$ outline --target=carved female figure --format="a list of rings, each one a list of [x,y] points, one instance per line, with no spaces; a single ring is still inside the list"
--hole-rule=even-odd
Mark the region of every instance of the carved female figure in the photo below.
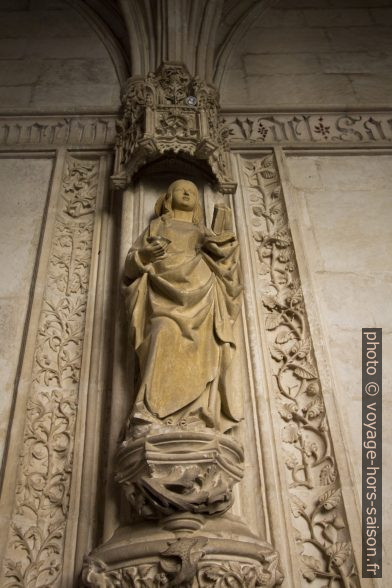
[[[159,198],[155,207],[156,217],[131,248],[126,259],[124,273],[124,285],[131,326],[131,335],[139,366],[139,378],[137,394],[128,423],[128,435],[140,435],[147,425],[149,430],[156,425],[178,426],[195,430],[209,426],[226,433],[242,418],[241,392],[230,387],[230,364],[235,345],[233,334],[233,326],[240,309],[242,288],[239,264],[239,247],[231,227],[231,211],[223,205],[216,206],[214,231],[207,229],[202,220],[202,213],[197,187],[191,181],[177,180],[170,185],[166,194]]]

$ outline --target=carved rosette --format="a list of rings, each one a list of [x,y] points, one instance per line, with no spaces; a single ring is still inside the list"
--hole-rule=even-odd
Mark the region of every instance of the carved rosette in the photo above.
[[[118,131],[116,145],[115,170],[111,180],[116,188],[124,188],[138,170],[146,163],[166,154],[182,154],[191,158],[205,161],[215,177],[221,190],[225,192],[233,192],[236,184],[232,181],[227,131],[219,114],[219,97],[216,89],[195,77],[191,77],[188,71],[183,65],[175,63],[164,63],[155,74],[150,74],[145,78],[130,78],[125,87],[122,98],[123,116],[117,123]]]
[[[72,470],[73,445],[77,407],[89,278],[99,163],[95,160],[81,160],[68,156],[66,162],[56,219],[34,357],[31,392],[28,398],[22,451],[20,457],[19,472],[14,511],[10,528],[9,549],[4,572],[6,587],[59,586]]]
[[[310,583],[321,579],[333,585],[350,586],[359,585],[341,493],[339,477],[309,328],[296,258],[275,159],[272,154],[261,159],[244,160],[242,170],[249,200],[249,208],[259,272],[258,288],[265,322],[265,332],[270,351],[277,415],[281,420],[281,435],[293,520],[293,527],[303,577]]]
[[[223,514],[232,506],[234,500],[232,490],[234,484],[242,479],[243,475],[244,456],[241,447],[227,436],[211,433],[174,431],[150,436],[136,440],[123,442],[118,452],[116,480],[121,484],[124,493],[132,508],[133,515],[145,518],[157,518],[181,512],[212,515]]]

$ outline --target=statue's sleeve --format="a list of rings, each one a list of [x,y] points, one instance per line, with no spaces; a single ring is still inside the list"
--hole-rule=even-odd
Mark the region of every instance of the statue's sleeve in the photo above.
[[[123,280],[125,285],[129,285],[148,271],[150,264],[143,264],[139,255],[139,250],[147,245],[147,238],[149,233],[149,229],[146,229],[138,238],[132,246],[129,251],[126,258],[124,267]]]
[[[239,244],[234,234],[227,232],[220,235],[216,235],[211,231],[207,230],[204,244],[202,249],[204,257],[210,268],[218,278],[218,282],[228,314],[233,322],[237,317],[241,304],[241,295],[243,290],[239,254]]]
[[[148,227],[138,238],[129,250],[125,261],[122,280],[122,291],[125,298],[125,305],[130,318],[130,328],[131,338],[135,349],[138,349],[144,339],[144,335],[146,319],[146,313],[145,302],[148,286],[147,274],[152,264],[143,264],[139,255],[139,250],[147,244],[147,238],[149,234]]]

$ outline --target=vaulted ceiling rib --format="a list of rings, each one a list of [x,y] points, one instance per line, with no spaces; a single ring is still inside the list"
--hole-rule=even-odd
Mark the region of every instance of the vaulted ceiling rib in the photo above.
[[[163,61],[175,61],[184,63],[191,73],[219,87],[232,53],[253,23],[272,5],[279,0],[83,0],[69,0],[69,3],[79,9],[95,28],[107,47],[122,81],[129,76],[146,76],[149,72],[156,71]]]

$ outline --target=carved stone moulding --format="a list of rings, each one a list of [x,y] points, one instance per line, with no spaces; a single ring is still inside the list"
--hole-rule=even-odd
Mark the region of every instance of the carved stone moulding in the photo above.
[[[133,526],[120,528],[108,542],[96,550],[85,560],[82,575],[83,586],[96,588],[101,587],[110,588],[114,587],[147,586],[153,588],[179,586],[183,588],[212,587],[254,588],[259,587],[270,588],[282,584],[283,578],[279,565],[279,556],[269,544],[256,538],[237,517],[226,516],[222,518],[208,520],[201,516],[184,515],[184,519],[169,516],[160,523],[140,523]]]
[[[107,115],[98,116],[81,115],[77,116],[53,116],[37,115],[33,117],[27,116],[0,116],[0,146],[11,146],[24,145],[28,146],[69,145],[89,145],[93,146],[102,145],[113,145],[116,137],[115,120],[115,115]]]
[[[123,188],[129,183],[136,172],[147,163],[162,156],[175,154],[192,159],[204,161],[218,183],[219,189],[225,192],[233,192],[236,186],[231,176],[231,166],[226,131],[220,116],[218,92],[214,87],[190,75],[184,64],[174,63],[163,63],[156,73],[149,74],[146,78],[134,77],[129,79],[124,89],[122,98],[123,116],[117,123],[117,133],[115,168],[112,182],[115,188]]]
[[[96,158],[86,159],[79,155],[66,157],[50,248],[50,254],[35,346],[30,388],[28,394],[23,439],[20,455],[14,510],[11,517],[6,555],[0,585],[7,588],[27,586],[60,586],[72,480],[76,419],[79,402],[84,339],[92,258],[100,163]],[[3,527],[2,533],[9,531]]]
[[[297,260],[277,162],[272,153],[257,159],[242,159],[242,176],[248,199],[249,225],[252,229],[258,274],[256,284],[264,319],[265,339],[269,349],[276,419],[281,424],[280,437],[287,478],[287,489],[292,515],[293,534],[298,552],[298,564],[305,582],[318,586],[343,586],[353,588],[361,584],[353,552],[342,493],[342,488],[324,401],[324,392],[318,369]]]
[[[122,443],[117,454],[117,467],[116,480],[120,483],[136,517],[157,518],[181,512],[215,515],[225,513],[233,504],[232,488],[243,476],[244,454],[238,443],[226,436],[209,433],[173,430],[133,440],[127,440]]]
[[[339,112],[333,113],[327,112],[283,113],[224,113],[226,127],[231,146],[236,148],[247,146],[255,147],[263,144],[300,145],[314,144],[329,146],[343,146],[351,143],[356,144],[390,146],[392,139],[392,112]]]

